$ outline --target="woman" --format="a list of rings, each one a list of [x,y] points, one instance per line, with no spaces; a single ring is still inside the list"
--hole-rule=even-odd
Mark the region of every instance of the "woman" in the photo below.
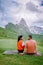
[[[23,54],[23,53],[25,46],[23,40],[23,36],[21,34],[18,38],[17,45],[17,49],[19,54]]]

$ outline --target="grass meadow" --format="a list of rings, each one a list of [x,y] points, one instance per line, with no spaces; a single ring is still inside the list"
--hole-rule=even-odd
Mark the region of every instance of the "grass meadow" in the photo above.
[[[0,65],[43,65],[43,56],[42,54],[42,56],[36,56],[30,55],[32,56],[28,55],[23,55],[23,56],[16,54],[15,56],[14,54],[10,55],[3,55],[3,52],[7,50],[15,50],[16,48],[17,40],[11,39],[0,39]],[[43,50],[43,46],[39,44],[37,44],[37,47],[38,51],[42,53],[43,54]]]

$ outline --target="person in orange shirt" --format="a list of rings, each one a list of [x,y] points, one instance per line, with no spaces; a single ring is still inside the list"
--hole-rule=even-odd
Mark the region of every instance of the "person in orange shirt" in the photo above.
[[[26,42],[26,46],[25,44],[26,50],[26,54],[30,54],[31,55],[36,54],[37,50],[36,52],[36,41],[32,39],[32,36],[30,35],[29,34],[28,39]]]
[[[25,46],[23,40],[23,36],[21,34],[18,38],[17,45],[17,49],[19,54],[23,54]]]

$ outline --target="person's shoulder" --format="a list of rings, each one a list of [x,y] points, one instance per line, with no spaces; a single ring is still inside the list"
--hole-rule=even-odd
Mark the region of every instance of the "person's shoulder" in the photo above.
[[[30,41],[28,40],[25,42],[28,43]]]
[[[22,40],[20,40],[19,43],[22,43]]]
[[[36,40],[31,40],[35,43],[36,43]]]

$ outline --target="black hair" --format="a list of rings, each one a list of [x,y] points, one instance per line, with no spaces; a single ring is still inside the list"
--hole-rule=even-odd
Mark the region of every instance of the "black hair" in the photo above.
[[[32,40],[32,35],[28,35],[29,36]]]
[[[19,36],[18,37],[18,41],[19,43],[19,39],[20,41],[23,36],[21,35]]]

